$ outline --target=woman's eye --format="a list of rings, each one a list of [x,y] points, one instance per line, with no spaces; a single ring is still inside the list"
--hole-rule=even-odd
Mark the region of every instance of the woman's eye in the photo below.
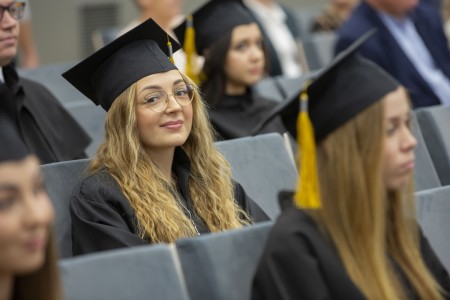
[[[151,94],[145,97],[144,102],[144,103],[148,104],[152,104],[157,102],[162,98],[161,95],[162,94],[157,93],[155,94]]]
[[[176,96],[186,96],[188,94],[188,90],[185,88],[181,88],[183,89],[179,89],[175,91]]]
[[[11,197],[1,198],[0,201],[0,211],[3,211],[8,209],[13,206],[16,200],[16,198],[12,196]]]
[[[247,48],[247,44],[245,43],[240,43],[236,45],[235,48],[236,50],[241,51],[245,50]]]
[[[396,129],[397,129],[397,125],[393,124],[389,124],[387,127],[387,130],[386,131],[388,135],[393,135],[391,134],[395,133]]]

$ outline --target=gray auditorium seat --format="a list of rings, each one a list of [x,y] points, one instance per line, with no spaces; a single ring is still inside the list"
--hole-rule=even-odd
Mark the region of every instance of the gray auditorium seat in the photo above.
[[[412,124],[411,124],[413,133],[417,141],[417,146],[415,150],[416,164],[414,172],[415,190],[418,191],[427,189],[434,188],[441,186],[440,180],[438,176],[427,147],[421,131],[417,120],[415,114],[412,114]]]
[[[219,150],[230,162],[233,178],[239,182],[244,188],[248,195],[273,219],[279,214],[280,210],[278,206],[278,193],[282,190],[294,190],[297,176],[297,172],[294,164],[285,146],[284,141],[281,135],[276,133],[254,136],[218,142],[217,146]]]
[[[310,70],[317,70],[322,68],[329,64],[332,60],[334,56],[334,48],[337,38],[335,32],[327,32],[323,33],[316,33],[312,34],[306,39],[302,41],[305,54],[308,64]]]
[[[102,107],[94,105],[91,101],[78,101],[67,104],[66,108],[70,114],[74,117],[87,133],[88,133],[92,140],[91,144],[87,147],[86,152],[89,158],[95,154],[98,147],[104,140],[106,111]]]
[[[38,82],[42,84],[50,90],[61,103],[65,106],[69,103],[76,101],[83,101],[87,103],[90,102],[83,94],[76,89],[68,82],[61,76],[61,74],[71,68],[75,63],[69,62],[61,63],[45,65],[39,67],[34,69],[19,69],[19,74],[22,76]]]
[[[418,220],[422,228],[425,235],[428,239],[434,250],[448,271],[450,272],[450,232],[449,228],[450,222],[450,186],[445,186],[416,193],[417,211]]]
[[[77,160],[43,165],[42,168],[45,180],[46,188],[54,206],[55,214],[55,219],[54,228],[56,236],[56,243],[58,247],[60,257],[64,258],[72,256],[71,218],[69,211],[69,202],[71,193],[74,187],[84,175],[84,171],[90,160],[84,159],[82,160]]]
[[[143,246],[104,252],[63,260],[60,264],[60,269],[65,297],[66,300],[123,300],[127,299],[140,300],[190,300],[188,294],[174,246],[161,245]]]
[[[179,240],[176,244],[189,294],[192,300],[202,300],[206,299],[223,300],[237,300],[250,299],[250,292],[252,279],[265,244],[272,222],[265,222],[238,230],[225,232],[216,234],[209,234],[194,238]]]
[[[422,108],[415,111],[421,130],[429,152],[442,185],[450,185],[450,135],[449,131],[450,125],[450,106],[435,106],[433,107]]]
[[[317,74],[317,72],[311,72],[297,77],[291,78],[282,76],[268,77],[261,80],[252,87],[253,91],[254,92],[270,100],[277,102],[281,102],[287,99],[291,99],[299,94],[305,82],[306,81]]]

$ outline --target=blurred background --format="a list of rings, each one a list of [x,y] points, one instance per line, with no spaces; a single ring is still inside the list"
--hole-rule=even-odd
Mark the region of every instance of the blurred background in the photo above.
[[[108,28],[125,26],[129,21],[137,16],[138,12],[131,0],[28,0],[32,10],[32,30],[40,59],[41,65],[78,60],[88,55],[94,51],[94,46],[92,36],[96,30],[104,30]],[[327,1],[323,0],[279,0],[280,3],[287,5],[299,12],[319,11]],[[187,13],[201,6],[206,0],[185,0],[184,12]]]

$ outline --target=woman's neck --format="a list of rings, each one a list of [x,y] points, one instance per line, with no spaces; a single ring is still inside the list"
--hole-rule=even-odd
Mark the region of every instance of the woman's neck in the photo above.
[[[12,299],[13,279],[13,277],[9,275],[0,275],[0,300],[8,300]]]
[[[247,86],[240,84],[236,84],[232,82],[228,81],[226,84],[225,90],[225,94],[228,95],[234,96],[235,95],[241,95],[245,94],[247,90]]]
[[[170,180],[172,175],[172,167],[175,149],[176,148],[170,148],[172,149],[168,149],[154,150],[155,149],[146,150],[147,155],[149,156],[151,160],[155,163],[162,172],[167,179],[168,180]]]

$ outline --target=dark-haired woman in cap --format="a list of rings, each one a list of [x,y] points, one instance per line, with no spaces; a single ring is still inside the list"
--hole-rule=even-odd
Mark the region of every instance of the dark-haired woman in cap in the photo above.
[[[304,106],[299,118],[300,131],[298,137],[301,150],[301,169],[299,184],[293,206],[291,196],[287,199],[283,212],[272,229],[253,282],[252,300],[275,299],[448,299],[450,288],[449,276],[420,230],[415,219],[412,179],[416,141],[410,130],[411,103],[404,88],[377,66],[355,54],[358,44],[336,59],[334,63],[302,93],[302,100],[309,96],[308,111],[315,134],[307,129],[306,111]],[[286,105],[280,111],[282,116],[290,105]],[[314,139],[317,144],[317,152],[314,152]],[[298,101],[293,101],[294,107],[298,107]]]
[[[228,163],[215,147],[209,122],[206,116],[204,104],[193,82],[179,71],[168,57],[179,47],[153,20],[149,19],[98,51],[62,75],[88,97],[107,111],[106,122],[106,136],[89,168],[89,175],[74,189],[70,205],[72,221],[73,251],[75,255],[123,247],[165,242],[169,243],[181,238],[236,228],[267,217],[261,209],[248,198],[240,185],[232,181]]]
[[[189,59],[189,48],[194,46],[189,44],[194,43],[196,51],[205,58],[202,71],[199,76],[200,86],[208,105],[210,118],[219,139],[231,139],[253,135],[252,131],[258,122],[270,111],[275,107],[276,103],[252,92],[251,86],[261,80],[266,72],[266,52],[261,31],[254,18],[240,0],[211,0],[192,14],[192,21],[188,19],[174,30],[178,38],[184,45],[184,50]],[[275,118],[255,133],[257,134],[273,132],[284,133],[286,130],[279,118]],[[189,41],[188,34],[190,25],[195,31],[195,41]]]
[[[45,189],[42,175],[37,157],[28,152],[13,124],[5,115],[0,115],[0,237],[0,299],[9,300],[20,299],[27,300],[54,300],[61,299],[58,274],[56,252],[53,242],[52,226],[53,220],[53,209]]]

